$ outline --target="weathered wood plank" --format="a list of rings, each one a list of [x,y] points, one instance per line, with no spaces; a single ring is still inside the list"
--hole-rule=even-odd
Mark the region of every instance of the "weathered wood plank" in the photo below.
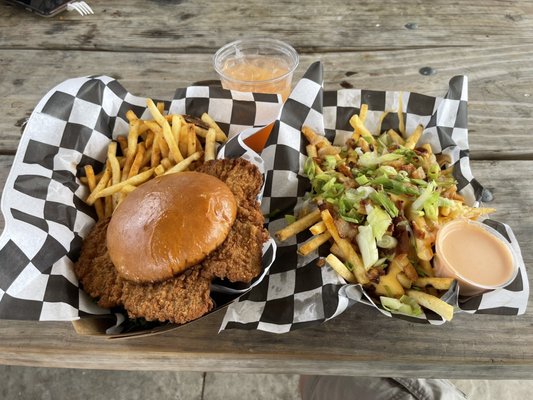
[[[318,59],[324,63],[325,89],[339,89],[351,87],[381,90],[397,90],[416,91],[430,95],[444,95],[450,78],[455,75],[466,74],[469,78],[469,121],[471,150],[477,152],[511,153],[524,157],[533,157],[533,144],[527,127],[533,126],[533,53],[529,45],[496,46],[480,49],[438,49],[340,53],[303,55],[294,79],[299,79],[310,64]],[[20,137],[20,121],[29,114],[43,95],[56,84],[71,77],[96,74],[105,74],[115,77],[133,94],[164,98],[171,98],[176,88],[187,86],[193,82],[216,78],[209,55],[154,53],[150,54],[73,51],[39,51],[5,50],[0,53],[0,83],[4,114],[0,121],[1,140],[0,152],[14,152]],[[421,76],[418,69],[429,65],[437,71],[434,76]]]
[[[74,333],[69,323],[31,323],[19,321],[0,321],[1,345],[0,364],[51,367],[121,370],[159,370],[318,374],[376,376],[402,376],[422,378],[491,379],[530,379],[532,371],[532,357],[527,348],[532,339],[521,334],[526,324],[516,324],[507,320],[505,324],[498,324],[497,318],[489,316],[460,316],[455,319],[455,327],[440,327],[416,326],[400,321],[395,321],[378,316],[370,309],[363,306],[355,306],[344,314],[321,326],[280,336],[254,331],[230,331],[217,334],[222,315],[214,314],[183,328],[153,337],[109,341],[92,337],[80,337]],[[508,337],[513,337],[517,347],[522,346],[525,352],[513,357],[508,354]]]
[[[300,51],[314,52],[441,47],[474,47],[495,43],[533,43],[533,35],[530,29],[524,29],[533,23],[533,4],[530,0],[517,2],[492,0],[481,2],[440,0],[436,1],[394,0],[383,2],[361,1],[355,2],[308,0],[305,4],[286,0],[270,1],[267,6],[262,0],[250,0],[243,3],[220,0],[211,1],[208,6],[199,0],[174,2],[164,1],[121,0],[110,2],[95,2],[91,5],[95,12],[94,16],[82,17],[74,13],[68,13],[46,20],[5,4],[0,4],[0,48],[22,48],[75,49],[117,51],[160,51],[180,53],[187,52],[211,52],[222,45],[243,35],[274,37],[292,42]],[[417,29],[406,29],[405,24],[416,24]]]
[[[519,317],[457,315],[452,322],[439,327],[420,325],[387,318],[364,306],[356,306],[335,319],[316,328],[310,328],[283,335],[276,335],[253,331],[227,331],[217,334],[222,316],[219,312],[183,327],[154,337],[112,340],[76,335],[69,323],[38,323],[15,321],[0,321],[0,363],[22,365],[110,369],[222,371],[331,374],[434,377],[443,378],[530,378],[533,373],[533,332],[530,328],[533,322],[533,300],[530,299],[528,313]],[[533,266],[533,238],[530,234],[533,218],[531,198],[533,182],[524,178],[533,167],[533,161],[474,161],[471,166],[477,179],[493,191],[494,201],[490,204],[498,210],[494,218],[511,225],[520,243],[526,265]],[[0,157],[0,182],[4,182],[12,157]],[[532,284],[533,272],[529,267],[529,279]]]

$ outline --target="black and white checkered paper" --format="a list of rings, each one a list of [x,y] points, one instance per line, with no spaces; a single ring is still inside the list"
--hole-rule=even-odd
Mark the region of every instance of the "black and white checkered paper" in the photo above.
[[[349,89],[336,91],[322,91],[322,66],[315,62],[297,85],[282,109],[265,149],[261,155],[265,162],[267,178],[262,205],[264,214],[273,216],[267,223],[271,234],[285,226],[284,214],[293,214],[303,202],[304,195],[310,188],[307,178],[303,174],[306,141],[299,132],[303,125],[309,126],[336,144],[342,144],[354,132],[349,123],[350,117],[359,111],[361,104],[368,104],[367,125],[371,131],[375,131],[384,112],[388,112],[381,124],[381,133],[391,128],[398,130],[401,117],[407,132],[412,132],[419,123],[425,127],[421,142],[430,144],[435,152],[449,155],[459,189],[469,205],[478,205],[484,188],[473,178],[469,164],[467,120],[467,77],[461,76],[451,78],[447,95],[442,98],[413,93]],[[347,284],[328,266],[318,269],[316,262],[321,249],[305,257],[297,255],[297,246],[309,238],[310,233],[304,232],[278,245],[277,256],[268,274],[258,286],[228,307],[221,329],[255,329],[280,333],[324,322],[340,314],[357,302],[373,306],[385,315],[421,323],[442,324],[445,320],[430,311],[419,317],[393,314],[376,305],[360,285]],[[519,273],[514,281],[505,288],[469,298],[460,297],[455,284],[442,299],[455,306],[458,312],[520,315],[525,312],[529,291],[527,275],[518,244],[510,228],[499,222],[487,219],[486,223],[494,227],[507,238],[518,255]]]
[[[5,220],[5,229],[0,239],[0,319],[46,320],[75,320],[83,316],[108,314],[110,311],[98,307],[78,286],[78,282],[73,270],[73,264],[79,255],[82,241],[96,221],[95,211],[83,202],[89,192],[79,181],[84,165],[92,164],[97,172],[103,167],[108,143],[117,136],[127,134],[129,127],[125,114],[130,108],[141,118],[152,119],[144,98],[133,96],[115,80],[105,75],[72,79],[62,83],[47,93],[37,106],[28,121],[3,192],[1,207]],[[280,111],[281,99],[276,95],[231,92],[218,87],[193,86],[177,91],[172,101],[165,101],[165,109],[172,113],[182,113],[199,116],[205,112],[209,113],[230,136],[245,130],[263,126],[275,120]],[[255,163],[264,172],[264,166],[260,156],[247,148],[241,148],[233,142],[226,149]],[[275,255],[276,244],[271,240],[264,246],[263,265],[266,273]],[[243,292],[218,285],[215,291],[233,294],[233,299]],[[125,319],[123,315],[117,314],[117,325]],[[120,328],[115,326],[111,333],[120,333]]]
[[[132,96],[117,81],[105,76],[71,79],[51,90],[38,104],[27,125],[3,192],[2,207],[6,227],[0,239],[0,318],[35,320],[74,320],[84,316],[106,314],[110,311],[99,308],[79,287],[71,266],[78,256],[82,241],[95,220],[95,212],[82,201],[88,194],[77,178],[86,163],[100,169],[105,159],[107,145],[112,138],[127,131],[126,111],[132,109],[142,118],[149,118],[144,98]],[[206,111],[233,137],[219,152],[218,157],[244,157],[257,164],[266,177],[262,195],[262,206],[270,233],[275,232],[285,224],[284,215],[295,213],[310,185],[302,172],[305,155],[305,143],[300,134],[301,125],[308,125],[338,144],[352,133],[348,121],[364,102],[370,106],[366,123],[376,126],[383,111],[389,111],[381,126],[382,130],[399,127],[398,109],[402,109],[406,131],[411,131],[420,122],[426,127],[422,140],[429,142],[436,151],[450,155],[461,191],[472,205],[479,201],[483,188],[472,176],[468,161],[467,114],[467,82],[465,76],[451,79],[448,94],[442,99],[411,93],[347,90],[324,92],[322,88],[322,65],[316,62],[309,69],[281,109],[278,96],[225,91],[217,87],[195,86],[177,91],[173,100],[164,102],[168,112],[198,115]],[[308,238],[307,232],[287,241],[266,247],[264,261],[275,260],[256,285],[228,307],[221,329],[257,329],[279,333],[321,323],[337,316],[357,302],[374,306],[387,316],[391,314],[375,305],[359,285],[349,285],[328,267],[316,268],[317,252],[303,258],[296,253],[297,246]],[[529,290],[525,267],[520,256],[519,263],[520,272],[514,282],[503,289],[467,299],[460,298],[455,287],[443,297],[465,312],[519,315],[525,311]],[[275,125],[260,158],[242,140],[273,120]],[[495,221],[486,221],[506,236],[519,255],[520,250],[510,227]],[[436,315],[427,312],[422,318],[392,315],[413,321],[437,324],[444,322]],[[117,314],[118,323],[124,317]]]

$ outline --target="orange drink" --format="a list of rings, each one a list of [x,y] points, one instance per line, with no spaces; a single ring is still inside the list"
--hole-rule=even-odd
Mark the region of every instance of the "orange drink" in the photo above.
[[[287,99],[291,91],[293,73],[299,63],[298,55],[293,47],[281,41],[272,39],[245,39],[232,42],[219,49],[214,56],[214,67],[220,78],[223,88],[237,91],[261,93],[279,94],[284,102]],[[245,143],[258,153],[262,150],[272,129],[271,124],[255,134],[246,139]]]
[[[298,54],[289,44],[273,39],[246,39],[229,43],[218,50],[214,57],[214,66],[221,79],[222,86],[227,89],[248,92],[280,94],[284,102],[290,93],[293,73],[298,64]]]

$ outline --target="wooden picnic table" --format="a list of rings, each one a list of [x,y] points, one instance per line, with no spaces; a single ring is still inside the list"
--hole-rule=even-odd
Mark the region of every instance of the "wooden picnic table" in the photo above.
[[[309,0],[305,2],[248,0],[244,2],[228,0],[196,1],[91,0],[94,15],[83,17],[72,12],[45,19],[0,1],[0,186],[4,187],[21,135],[21,125],[43,95],[53,86],[71,77],[100,74],[116,77],[132,94],[158,98],[171,98],[175,89],[198,81],[216,79],[211,56],[223,44],[242,37],[256,36],[277,38],[291,43],[301,56],[294,80],[298,80],[313,61],[323,61],[325,89],[356,88],[415,91],[431,95],[444,95],[451,76],[465,74],[469,79],[469,137],[473,174],[493,195],[494,218],[511,226],[521,246],[531,282],[533,275],[533,179],[533,141],[530,137],[533,124],[533,1],[482,1],[415,0],[369,1]],[[180,328],[153,336],[114,340],[78,335],[70,322],[0,321],[0,364],[124,370],[175,370],[459,378],[531,378],[533,374],[533,305],[530,299],[528,311],[522,316],[475,315],[457,314],[452,321],[441,326],[414,324],[386,317],[363,305],[357,305],[325,324],[280,335],[256,331],[233,330],[217,333],[224,313],[220,311]]]

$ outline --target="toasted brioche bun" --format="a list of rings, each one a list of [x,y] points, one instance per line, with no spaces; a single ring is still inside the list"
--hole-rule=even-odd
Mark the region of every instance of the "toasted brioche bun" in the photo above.
[[[110,257],[119,275],[125,279],[136,282],[154,282],[168,279],[199,263],[209,254],[224,242],[236,218],[237,204],[234,195],[225,183],[213,176],[196,172],[184,172],[157,177],[142,185],[127,196],[116,209],[107,228],[107,244]]]

